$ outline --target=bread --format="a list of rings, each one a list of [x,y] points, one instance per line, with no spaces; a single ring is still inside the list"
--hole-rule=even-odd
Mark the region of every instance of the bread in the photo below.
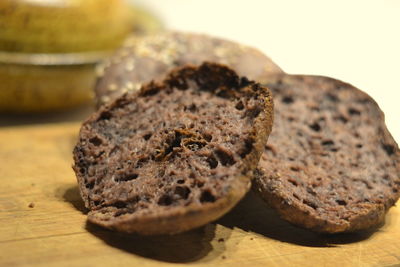
[[[326,77],[281,75],[268,85],[273,94],[275,103],[275,118],[272,132],[256,173],[253,187],[283,218],[292,223],[318,232],[333,233],[357,231],[377,226],[384,221],[385,212],[399,199],[400,181],[400,154],[398,146],[386,128],[382,111],[370,96],[346,83]]]
[[[79,136],[79,140],[74,150],[74,166],[83,200],[90,211],[88,217],[90,222],[118,231],[131,232],[147,235],[176,233],[198,227],[216,219],[232,208],[248,191],[253,170],[257,165],[272,125],[272,100],[269,92],[266,88],[244,78],[239,78],[233,70],[219,64],[205,63],[200,66],[187,66],[172,71],[164,81],[156,83],[152,82],[142,87],[140,91],[125,94],[108,104],[102,107],[83,123]]]
[[[96,99],[98,106],[116,98],[127,91],[137,90],[141,84],[154,79],[160,79],[169,71],[175,67],[187,64],[200,64],[204,61],[210,61],[225,64],[234,69],[240,76],[244,76],[262,83],[268,81],[268,77],[272,74],[278,73],[282,73],[281,69],[267,57],[258,50],[229,41],[204,35],[178,32],[166,32],[155,35],[146,36],[142,38],[133,38],[110,59],[98,68],[98,73],[99,77],[95,90]]]

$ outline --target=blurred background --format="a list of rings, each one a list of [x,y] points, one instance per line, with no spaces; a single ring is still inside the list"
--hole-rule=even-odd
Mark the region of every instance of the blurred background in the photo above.
[[[387,125],[396,140],[400,141],[400,1],[392,0],[345,1],[289,0],[276,1],[262,0],[126,0],[133,6],[127,9],[120,0],[0,0],[0,85],[0,125],[67,120],[81,121],[93,108],[89,101],[92,96],[91,89],[85,90],[81,88],[92,88],[95,80],[94,66],[120,45],[128,33],[145,34],[157,31],[161,28],[203,33],[233,40],[260,49],[285,71],[294,74],[313,74],[329,76],[348,82],[370,94],[385,112]],[[67,113],[59,114],[55,110],[69,109]],[[83,110],[69,108],[85,105]]]
[[[400,142],[400,0],[372,0],[362,1],[354,0],[348,1],[344,0],[330,1],[306,0],[299,1],[293,0],[272,1],[268,0],[201,0],[134,0],[133,2],[149,8],[164,21],[167,28],[206,33],[231,39],[260,49],[280,66],[286,72],[296,74],[312,74],[330,76],[350,83],[371,95],[385,113],[388,127],[397,142]]]

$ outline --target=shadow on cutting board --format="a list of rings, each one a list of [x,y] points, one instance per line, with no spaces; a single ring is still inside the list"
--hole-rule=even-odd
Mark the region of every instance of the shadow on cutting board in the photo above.
[[[369,238],[375,231],[372,231],[350,234],[325,235],[317,234],[301,228],[296,227],[279,218],[277,214],[252,192],[250,192],[233,210],[220,219],[214,224],[208,224],[204,227],[183,233],[171,236],[143,236],[114,232],[95,225],[90,223],[86,223],[86,230],[109,245],[124,251],[143,257],[165,262],[178,263],[185,263],[203,261],[208,261],[221,255],[225,250],[225,243],[220,241],[229,239],[234,228],[238,228],[244,231],[253,233],[262,237],[302,246],[315,247],[333,247],[339,244],[345,244],[362,241]],[[79,211],[85,214],[88,213],[80,197],[78,187],[74,186],[66,189],[63,195],[64,200],[68,202]],[[224,229],[216,231],[217,225],[222,225]]]
[[[357,242],[368,239],[377,229],[357,233],[329,235],[316,233],[294,226],[279,218],[276,212],[270,208],[259,198],[251,191],[246,196],[232,211],[220,219],[217,223],[232,229],[235,227],[247,232],[252,232],[256,234],[283,242],[304,246],[313,247],[333,247],[339,244],[344,244]]]
[[[209,224],[203,227],[183,233],[171,236],[142,236],[131,234],[118,233],[106,230],[90,223],[87,223],[86,228],[92,234],[101,239],[107,244],[119,249],[135,254],[139,256],[165,262],[176,263],[186,263],[200,261],[207,256],[207,260],[210,260],[224,251],[224,249],[215,250],[211,243],[215,236],[215,225]],[[211,259],[209,255],[212,250],[213,251]]]
[[[209,224],[203,227],[190,231],[184,233],[171,236],[143,236],[114,232],[95,225],[90,223],[86,223],[86,230],[109,245],[127,252],[143,257],[165,262],[178,263],[186,263],[198,261],[209,261],[218,256],[225,251],[225,246],[223,242],[215,241],[217,239],[228,239],[231,231],[226,231],[219,233],[217,238],[214,224]],[[62,195],[64,200],[72,205],[76,209],[84,214],[88,213],[80,196],[78,187],[76,185],[68,188],[63,187],[64,192]]]
[[[65,190],[63,194],[62,195],[64,200],[69,203],[76,209],[82,213],[85,214],[89,213],[88,212],[88,208],[87,210],[81,198],[79,191],[78,186],[74,185],[65,189],[64,187],[60,188],[60,190]]]

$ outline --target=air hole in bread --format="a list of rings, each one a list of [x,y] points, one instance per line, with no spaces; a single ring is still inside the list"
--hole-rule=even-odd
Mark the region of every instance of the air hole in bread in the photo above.
[[[394,154],[395,148],[393,145],[386,144],[382,144],[382,147],[383,149],[387,154],[388,155],[390,156]]]
[[[347,202],[343,200],[338,199],[337,201],[336,199],[336,203],[340,205],[346,206],[347,204]]]
[[[197,107],[196,104],[193,103],[188,106],[185,106],[184,109],[185,112],[187,110],[193,113],[197,111]]]
[[[207,158],[207,162],[209,165],[210,169],[214,169],[218,166],[218,162],[214,156],[210,156]]]
[[[94,180],[93,182],[87,183],[85,185],[86,188],[89,189],[93,189],[95,185],[95,184]]]
[[[162,206],[168,206],[172,204],[173,200],[170,195],[164,194],[166,195],[161,196],[159,200],[158,199],[158,204]]]
[[[151,138],[152,134],[150,133],[146,134],[143,136],[143,139],[147,141],[148,140]]]
[[[360,111],[357,109],[353,108],[349,108],[348,111],[349,114],[352,115],[361,115],[361,111]]]
[[[244,146],[238,153],[241,158],[243,158],[247,155],[254,149],[253,147],[254,139],[250,138],[248,138],[244,140],[245,144]]]
[[[291,169],[290,170],[297,172],[301,170],[300,169],[298,166],[293,166],[289,168]]]
[[[359,181],[363,183],[366,187],[366,188],[370,190],[374,188],[366,181],[362,180],[357,180],[356,178],[356,181]]]
[[[185,141],[184,146],[187,148],[192,151],[197,151],[206,145],[207,144],[203,141],[198,141],[190,140],[186,142]]]
[[[303,199],[302,203],[303,201],[303,205],[304,204],[316,210],[318,206],[316,204],[309,200]]]
[[[121,176],[116,178],[115,181],[118,182],[124,182],[133,180],[138,178],[139,175],[136,173],[132,173],[132,174]]]
[[[291,104],[295,101],[294,100],[292,96],[285,96],[282,98],[282,102],[286,104]]]
[[[200,200],[201,203],[208,202],[215,202],[216,199],[214,195],[208,190],[204,191],[203,191],[201,195]]]
[[[250,118],[252,119],[256,117],[261,113],[262,109],[262,107],[258,106],[254,106],[252,107],[248,107],[246,111],[245,112],[245,116]]]
[[[196,185],[198,188],[202,188],[204,186],[204,182],[202,181],[198,181],[197,180]]]
[[[318,195],[316,193],[312,188],[308,187],[306,188],[308,189],[306,189],[308,193],[314,196]]]
[[[95,146],[100,146],[102,144],[102,140],[101,139],[97,137],[92,137],[94,138],[89,139],[89,142],[93,144]]]
[[[327,99],[333,102],[338,102],[339,100],[339,98],[335,95],[331,93],[326,93],[325,95]]]
[[[232,154],[229,150],[225,148],[220,147],[214,151],[220,163],[224,166],[230,166],[236,163],[235,162],[235,161]]]
[[[111,113],[107,111],[103,111],[100,115],[98,119],[98,121],[105,120],[109,120],[112,116],[112,114]]]
[[[208,142],[210,142],[212,139],[212,135],[208,133],[203,133],[203,138]]]
[[[347,123],[348,121],[348,120],[345,116],[341,115],[334,117],[334,119],[342,122],[343,123]]]
[[[244,105],[242,101],[239,101],[235,106],[235,108],[239,110],[243,110],[244,109]]]
[[[82,174],[85,174],[86,172],[86,168],[79,168],[79,172]]]
[[[183,199],[187,199],[191,191],[187,186],[179,186],[175,187],[174,195],[175,194],[179,196],[179,197]]]
[[[325,140],[321,142],[321,145],[326,146],[330,146],[334,145],[334,141],[330,140]]]
[[[318,132],[321,130],[321,127],[318,122],[314,122],[313,124],[309,125],[310,128],[315,131]]]

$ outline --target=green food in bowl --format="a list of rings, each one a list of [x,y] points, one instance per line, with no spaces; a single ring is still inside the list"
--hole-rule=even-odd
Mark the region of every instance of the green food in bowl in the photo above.
[[[95,80],[95,65],[98,60],[100,55],[73,54],[61,55],[35,54],[31,55],[27,54],[14,54],[0,53],[0,79],[1,83],[0,98],[0,112],[26,112],[30,111],[39,112],[64,109],[80,105],[92,99],[92,90]],[[101,54],[101,59],[105,56]]]
[[[92,51],[100,51],[113,49],[121,43],[132,28],[132,18],[128,4],[122,0],[4,0],[0,0],[0,51],[35,53],[62,53]]]
[[[12,112],[47,111],[64,109],[83,104],[92,98],[92,89],[95,82],[95,65],[110,54],[115,49],[120,46],[129,34],[141,34],[159,29],[161,24],[144,10],[133,7],[123,0],[0,0],[0,112]]]

